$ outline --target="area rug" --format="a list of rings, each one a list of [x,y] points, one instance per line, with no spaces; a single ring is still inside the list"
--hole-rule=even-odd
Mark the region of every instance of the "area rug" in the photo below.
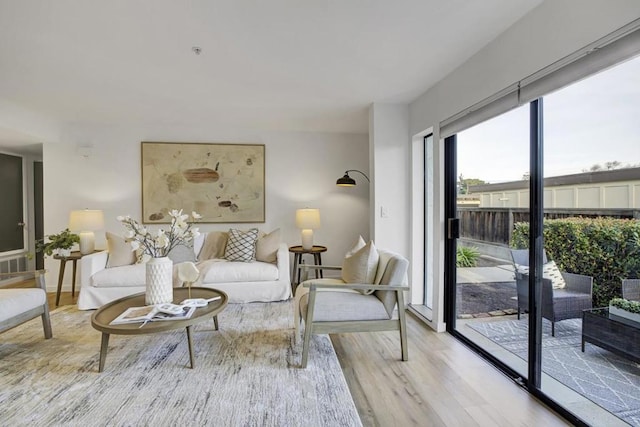
[[[278,303],[231,304],[219,315],[220,331],[214,331],[212,320],[194,327],[195,369],[191,369],[185,330],[131,337],[111,335],[104,373],[97,373],[101,334],[90,326],[91,312],[82,312],[70,306],[59,309],[52,313],[53,339],[44,341],[39,317],[0,336],[0,402],[2,425],[21,426],[150,426],[200,425],[233,426],[361,426],[360,419],[329,338],[325,335],[314,336],[310,350],[310,359],[307,369],[299,368],[301,348],[294,345],[291,301]]]
[[[551,337],[551,323],[543,319],[542,342],[542,367],[544,372],[633,426],[640,426],[640,365],[587,342],[584,354],[581,350],[581,319],[570,319],[556,323],[555,337]],[[519,320],[511,320],[484,322],[480,320],[466,325],[523,359],[527,360],[528,334],[528,319],[524,318]]]

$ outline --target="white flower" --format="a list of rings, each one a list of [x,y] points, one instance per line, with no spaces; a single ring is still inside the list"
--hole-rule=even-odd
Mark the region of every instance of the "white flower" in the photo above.
[[[164,257],[176,246],[182,244],[187,244],[200,234],[197,228],[192,228],[192,224],[188,222],[189,216],[182,213],[182,210],[174,209],[168,212],[171,219],[171,224],[168,230],[160,229],[153,232],[128,215],[124,216],[118,216],[117,219],[122,223],[126,230],[125,237],[129,240],[133,250],[143,249],[143,255],[150,257]],[[202,217],[194,211],[191,216],[196,220]]]
[[[192,218],[195,220],[201,219],[202,217],[202,216],[194,211],[191,214]]]

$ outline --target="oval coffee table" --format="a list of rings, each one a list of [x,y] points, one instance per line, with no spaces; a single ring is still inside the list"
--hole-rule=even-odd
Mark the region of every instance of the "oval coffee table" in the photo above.
[[[92,327],[102,332],[99,366],[99,372],[103,371],[108,347],[108,343],[110,334],[129,335],[137,335],[158,333],[182,328],[186,328],[191,368],[194,368],[194,360],[191,330],[192,325],[202,322],[213,317],[215,330],[218,330],[218,324],[217,315],[226,307],[228,300],[227,294],[220,290],[198,287],[191,287],[191,298],[203,298],[208,299],[218,296],[222,297],[218,300],[210,302],[207,307],[198,307],[189,319],[179,320],[151,321],[140,327],[142,323],[136,323],[109,325],[113,320],[130,307],[140,307],[145,305],[145,293],[140,293],[119,299],[100,307],[91,317],[91,323]],[[173,294],[174,298],[173,302],[177,304],[189,297],[188,288],[173,288]]]

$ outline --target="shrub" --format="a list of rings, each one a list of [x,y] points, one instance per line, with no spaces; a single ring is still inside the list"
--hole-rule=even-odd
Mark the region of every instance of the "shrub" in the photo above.
[[[610,305],[635,314],[640,314],[640,302],[634,301],[630,301],[625,299],[619,298],[615,298],[610,301]]]
[[[456,250],[456,267],[474,267],[477,265],[477,261],[480,254],[477,248],[471,247],[458,246]]]
[[[621,279],[626,278],[637,278],[640,274],[640,221],[636,220],[604,218],[566,218],[545,220],[543,226],[544,247],[548,257],[556,262],[560,269],[567,272],[592,276],[594,280],[594,306],[599,307],[607,306],[612,298],[621,296]],[[529,223],[517,223],[514,227],[511,245],[517,248],[528,248]]]

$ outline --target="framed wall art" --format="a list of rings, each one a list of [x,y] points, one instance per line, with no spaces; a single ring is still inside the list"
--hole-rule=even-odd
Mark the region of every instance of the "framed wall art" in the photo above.
[[[187,213],[194,211],[203,216],[200,222],[209,223],[265,222],[265,146],[244,144],[143,142],[141,143],[142,175],[142,219],[144,223],[170,223],[170,217],[166,214],[173,209],[182,209]]]

